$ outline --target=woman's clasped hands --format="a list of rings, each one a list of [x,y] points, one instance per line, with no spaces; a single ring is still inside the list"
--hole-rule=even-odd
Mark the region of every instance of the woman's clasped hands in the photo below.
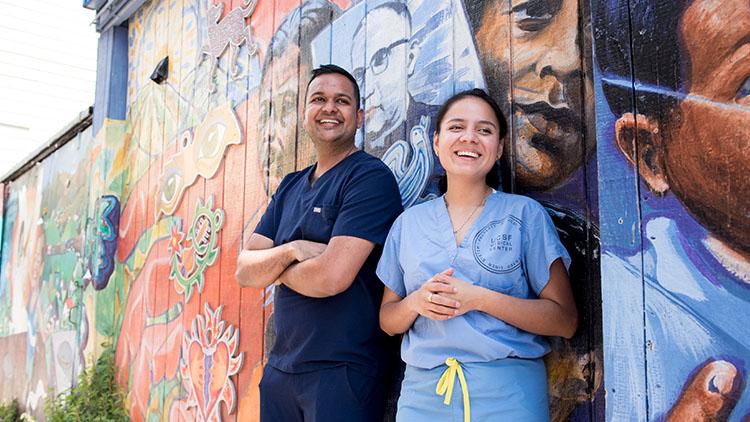
[[[420,288],[409,295],[411,309],[420,315],[435,320],[447,320],[473,310],[477,310],[478,301],[481,296],[481,288],[466,281],[453,277],[454,272],[453,268],[448,268],[427,280]]]

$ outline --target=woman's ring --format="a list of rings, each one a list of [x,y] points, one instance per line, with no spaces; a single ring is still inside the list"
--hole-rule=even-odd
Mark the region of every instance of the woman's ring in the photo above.
[[[432,303],[432,297],[433,293],[429,293],[427,297],[427,301],[431,303]]]

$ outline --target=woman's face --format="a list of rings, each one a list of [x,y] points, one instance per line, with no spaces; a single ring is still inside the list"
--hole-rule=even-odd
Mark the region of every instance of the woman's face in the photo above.
[[[489,104],[480,98],[469,96],[454,103],[447,111],[434,137],[434,149],[449,179],[457,177],[484,181],[485,176],[502,153],[502,145],[499,135],[499,124],[496,116]]]

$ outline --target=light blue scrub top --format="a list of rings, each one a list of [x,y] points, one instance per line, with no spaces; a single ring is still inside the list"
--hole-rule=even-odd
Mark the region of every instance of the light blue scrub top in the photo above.
[[[549,215],[539,203],[527,197],[499,192],[489,195],[480,215],[466,234],[460,245],[456,246],[449,215],[442,197],[412,207],[399,216],[389,232],[377,270],[377,275],[386,286],[402,298],[416,290],[432,276],[449,268],[454,268],[454,277],[506,294],[521,298],[537,298],[549,280],[549,268],[554,260],[561,257],[566,268],[570,265],[570,257],[562,245]],[[550,351],[545,337],[526,332],[482,312],[472,311],[445,321],[436,321],[419,315],[404,337],[401,348],[401,357],[407,364],[427,369],[441,365],[447,357],[453,357],[462,362],[486,362],[507,357],[538,358]]]

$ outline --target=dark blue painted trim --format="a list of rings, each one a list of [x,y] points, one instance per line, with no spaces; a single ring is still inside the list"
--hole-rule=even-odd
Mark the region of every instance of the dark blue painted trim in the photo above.
[[[115,26],[100,35],[98,47],[96,88],[95,97],[93,123],[93,133],[96,134],[100,130],[105,118],[124,120],[126,116],[127,96],[128,50],[128,31],[126,26]]]

